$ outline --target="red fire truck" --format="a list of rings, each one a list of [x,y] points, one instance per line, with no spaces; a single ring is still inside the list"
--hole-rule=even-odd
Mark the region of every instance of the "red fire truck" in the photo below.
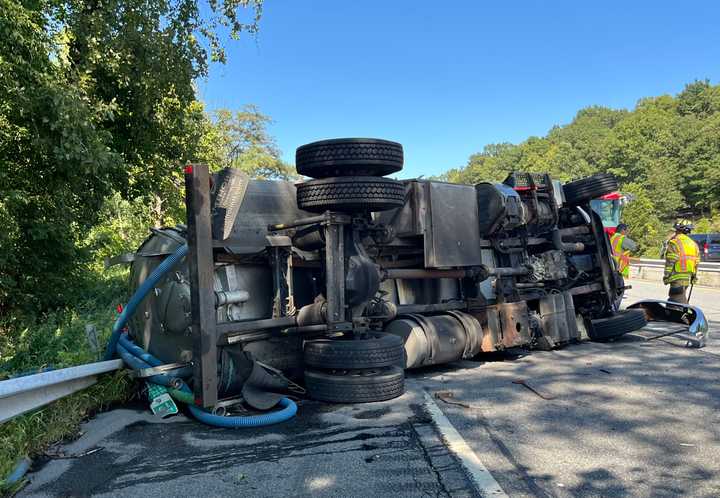
[[[609,236],[615,233],[617,227],[620,222],[623,209],[626,204],[632,200],[632,196],[628,194],[624,194],[617,191],[605,195],[591,201],[591,207],[601,218],[605,231]]]

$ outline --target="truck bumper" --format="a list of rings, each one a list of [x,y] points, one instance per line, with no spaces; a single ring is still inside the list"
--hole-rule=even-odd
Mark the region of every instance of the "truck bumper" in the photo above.
[[[645,313],[646,317],[648,321],[667,321],[675,323],[682,324],[687,326],[687,333],[681,332],[669,334],[687,340],[689,346],[699,348],[705,347],[709,332],[708,323],[704,314],[700,308],[692,305],[660,300],[641,300],[627,307],[630,309],[642,309]]]

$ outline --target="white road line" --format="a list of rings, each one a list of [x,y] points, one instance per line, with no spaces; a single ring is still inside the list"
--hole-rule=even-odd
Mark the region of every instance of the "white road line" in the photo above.
[[[449,450],[459,458],[462,465],[469,473],[480,494],[484,497],[490,497],[507,498],[508,496],[500,486],[489,471],[437,405],[431,395],[425,391],[425,404],[427,409]]]

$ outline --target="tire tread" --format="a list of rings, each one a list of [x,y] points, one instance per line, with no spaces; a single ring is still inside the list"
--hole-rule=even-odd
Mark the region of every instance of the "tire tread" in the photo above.
[[[614,175],[607,173],[599,173],[586,178],[567,183],[563,187],[566,201],[570,204],[580,204],[618,190],[618,184]]]
[[[399,367],[389,367],[378,377],[347,377],[314,370],[305,370],[305,381],[309,396],[319,401],[338,403],[360,403],[384,401],[395,398],[403,394],[405,390],[404,371]]]
[[[296,168],[299,174],[315,178],[323,178],[331,176],[339,176],[364,174],[381,176],[397,172],[402,169],[404,158],[402,145],[395,142],[379,139],[349,138],[351,139],[340,139],[326,140],[303,145],[296,150]]]
[[[610,317],[601,319],[591,320],[591,326],[588,332],[590,339],[600,341],[617,338],[623,335],[637,330],[647,325],[647,321],[644,312],[641,310],[630,309],[632,310],[624,310]]]
[[[400,207],[404,204],[405,196],[405,187],[403,183],[398,181],[384,178],[368,177],[334,177],[320,180],[313,180],[297,185],[297,203],[299,208],[308,211],[321,212],[326,210],[349,211],[380,211]]]
[[[304,360],[306,365],[315,368],[331,368],[354,369],[379,368],[404,364],[404,347],[401,337],[389,334],[376,334],[373,338],[365,340],[334,340],[324,339],[306,342],[304,348]]]

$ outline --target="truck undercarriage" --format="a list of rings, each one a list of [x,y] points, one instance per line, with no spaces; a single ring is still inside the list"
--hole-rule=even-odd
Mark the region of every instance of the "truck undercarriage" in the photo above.
[[[642,310],[618,311],[625,284],[615,268],[600,218],[590,209],[591,200],[618,189],[612,175],[597,175],[562,185],[545,174],[513,173],[503,182],[462,185],[426,180],[398,181],[383,177],[401,170],[403,157],[401,144],[375,139],[337,139],[300,146],[296,161],[299,174],[315,178],[302,182],[252,180],[238,170],[226,169],[210,176],[205,165],[186,168],[187,226],[156,230],[136,252],[130,278],[137,288],[165,256],[188,243],[189,254],[145,299],[129,326],[136,343],[164,361],[192,365],[192,385],[196,400],[205,407],[217,407],[219,399],[240,396],[253,407],[267,410],[293,382],[304,383],[310,397],[327,402],[368,402],[394,398],[404,391],[404,370],[446,363],[515,347],[548,349],[585,339],[608,341],[646,325]]]

